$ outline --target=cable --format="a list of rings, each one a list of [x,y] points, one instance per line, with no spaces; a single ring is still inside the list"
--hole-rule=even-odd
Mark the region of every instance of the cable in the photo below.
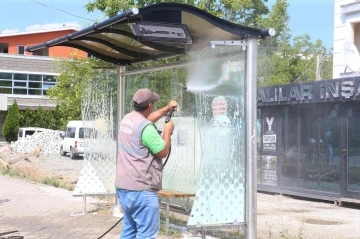
[[[109,229],[103,234],[99,237],[96,239],[100,239],[104,236],[109,232],[124,219],[123,218],[122,216],[119,220],[120,221],[118,221]]]
[[[60,9],[53,7],[47,5],[42,3],[35,0],[29,0],[31,1],[39,4],[46,7],[54,9],[58,11],[60,11],[69,15],[83,19],[89,21],[96,23],[96,21],[86,18],[76,15],[73,14],[68,12],[61,9]]]

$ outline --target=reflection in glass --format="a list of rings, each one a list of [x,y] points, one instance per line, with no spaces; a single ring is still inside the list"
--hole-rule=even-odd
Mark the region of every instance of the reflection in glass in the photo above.
[[[27,89],[20,89],[14,88],[13,90],[13,94],[18,94],[27,95]]]
[[[340,131],[341,121],[340,109],[339,105],[326,105],[321,107],[321,120],[320,143],[321,141],[320,150],[320,158],[319,162],[320,166],[320,175],[319,173],[320,181],[320,190],[323,191],[339,193],[340,191],[340,171],[341,145]]]
[[[299,166],[299,188],[307,189],[312,190],[318,190],[319,170],[319,149],[320,145],[319,132],[319,119],[318,108],[313,106],[308,107],[300,107],[300,143]]]
[[[25,74],[14,74],[14,80],[20,80],[27,81],[27,76],[29,75]]]
[[[29,74],[29,81],[42,81],[42,75],[37,75]]]
[[[298,157],[299,149],[298,144],[299,124],[297,107],[284,107],[282,110],[282,114],[281,147],[280,157],[281,163],[281,172],[280,185],[287,187],[297,187],[298,167]]]
[[[12,92],[12,88],[0,88],[0,93],[5,94],[11,94]]]
[[[348,176],[347,183],[347,191],[360,192],[360,120],[359,122],[360,116],[360,106],[354,106],[349,109],[347,114],[348,118],[347,138],[348,144],[348,157],[347,162],[348,168],[347,166],[348,173],[347,171]]]

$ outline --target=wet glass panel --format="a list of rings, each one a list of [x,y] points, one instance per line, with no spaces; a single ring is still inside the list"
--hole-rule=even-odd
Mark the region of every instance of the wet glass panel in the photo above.
[[[27,89],[23,89],[15,88],[13,90],[13,94],[27,95]]]
[[[340,193],[340,170],[341,148],[341,142],[340,131],[341,123],[340,106],[334,104],[332,105],[325,105],[321,107],[321,123],[320,140],[321,138],[320,157],[319,161],[320,167],[320,190],[322,191]]]
[[[299,124],[298,115],[298,108],[294,106],[290,107],[284,107],[282,110],[282,128],[280,150],[281,170],[280,185],[287,187],[297,187],[298,167],[298,155],[299,151],[298,144]]]
[[[300,142],[299,167],[299,176],[298,187],[300,188],[312,190],[318,190],[319,170],[319,155],[320,141],[319,137],[320,129],[318,107],[316,105],[308,107],[300,107]]]
[[[12,81],[8,81],[0,80],[0,86],[5,87],[12,87]]]
[[[18,80],[27,81],[27,76],[29,75],[25,74],[14,74],[14,80]]]
[[[0,71],[0,79],[3,79],[12,80],[12,73],[1,73]]]
[[[12,94],[12,88],[0,88],[0,93],[3,94]]]
[[[37,75],[29,74],[29,81],[42,81],[42,75]]]
[[[360,106],[354,106],[349,109],[347,113],[348,121],[347,135],[348,147],[348,157],[347,164],[348,166],[347,168],[348,172],[347,187],[347,191],[360,192],[360,119]]]
[[[214,49],[209,47],[201,52],[197,59],[194,70],[190,75],[190,79],[187,83],[188,90],[195,93],[197,114],[196,119],[200,136],[199,141],[201,149],[201,167],[200,180],[190,218],[188,222],[188,226],[228,224],[244,222],[245,218],[245,130],[246,123],[244,116],[245,109],[244,98],[245,62],[244,51],[239,47],[218,47]]]

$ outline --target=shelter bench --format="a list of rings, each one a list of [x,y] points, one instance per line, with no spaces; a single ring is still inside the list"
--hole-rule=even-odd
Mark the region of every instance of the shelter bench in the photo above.
[[[164,189],[158,192],[158,195],[164,198],[165,198],[166,208],[165,219],[166,217],[165,229],[166,235],[168,235],[169,227],[169,222],[170,204],[170,199],[173,198],[184,198],[188,199],[192,197],[195,197],[195,194],[187,193],[176,191]]]

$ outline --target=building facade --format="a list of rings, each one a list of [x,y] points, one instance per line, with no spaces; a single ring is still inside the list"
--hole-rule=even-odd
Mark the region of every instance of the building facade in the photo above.
[[[81,57],[86,57],[87,53],[68,47],[56,47],[44,49],[31,53],[25,51],[26,47],[74,32],[78,30],[74,28],[63,28],[45,31],[28,32],[0,35],[0,130],[6,117],[8,106],[12,104],[16,100],[21,110],[22,109],[30,108],[35,109],[40,105],[46,109],[55,109],[56,105],[55,101],[49,99],[47,95],[47,90],[56,86],[56,76],[59,75],[57,67],[55,63],[55,58],[68,58],[74,53]]]
[[[352,42],[360,50],[360,1],[356,0],[335,0],[334,11],[334,40],[333,51],[334,55],[333,64],[333,78],[337,78],[341,77],[345,75],[357,75],[360,73],[354,73],[348,70],[345,73],[345,67],[346,67],[344,55],[344,42],[348,41]]]

